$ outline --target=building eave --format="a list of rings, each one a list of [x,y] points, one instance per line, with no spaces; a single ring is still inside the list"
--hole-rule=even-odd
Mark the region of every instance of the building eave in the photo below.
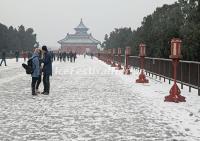
[[[68,33],[64,39],[58,41],[58,43],[62,45],[63,44],[89,44],[96,45],[101,44],[101,42],[97,40],[93,37],[92,38],[92,34],[88,34],[87,31],[85,32],[77,32],[74,34],[70,34]],[[82,18],[80,24],[74,29],[77,29],[81,31],[82,30],[86,30],[90,29],[86,27],[83,23]]]

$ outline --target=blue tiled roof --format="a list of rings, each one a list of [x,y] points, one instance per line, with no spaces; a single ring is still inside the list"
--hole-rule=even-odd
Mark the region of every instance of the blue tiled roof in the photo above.
[[[83,23],[82,18],[81,21],[79,25],[75,28],[76,32],[75,34],[67,34],[67,36],[63,39],[57,42],[60,44],[68,44],[66,43],[73,44],[97,44],[95,45],[100,44],[102,43],[91,36],[93,35],[87,33],[87,30],[90,29],[86,27]]]

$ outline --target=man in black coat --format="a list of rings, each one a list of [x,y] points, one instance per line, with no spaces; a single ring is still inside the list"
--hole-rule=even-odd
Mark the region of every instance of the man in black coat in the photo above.
[[[2,55],[1,56],[2,60],[0,64],[0,67],[4,61],[5,66],[7,66],[6,61],[6,52],[4,51],[2,51]]]
[[[44,92],[43,90],[42,94],[47,95],[49,94],[50,90],[50,83],[49,79],[51,75],[52,77],[52,63],[50,51],[49,53],[46,46],[42,46],[42,51],[44,52],[44,56],[43,63],[44,63],[43,70],[43,78]]]

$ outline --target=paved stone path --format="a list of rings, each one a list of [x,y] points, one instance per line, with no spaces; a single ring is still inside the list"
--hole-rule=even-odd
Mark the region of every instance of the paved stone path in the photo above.
[[[49,96],[39,95],[34,100],[30,94],[30,77],[25,74],[23,69],[20,66],[12,67],[6,71],[1,70],[0,85],[0,140],[5,141],[23,141],[32,140],[43,141],[47,140],[52,141],[59,141],[63,140],[68,141],[86,141],[84,140],[93,141],[131,141],[136,140],[143,141],[156,140],[160,141],[164,139],[173,141],[174,137],[185,136],[185,134],[175,130],[169,126],[167,122],[161,119],[156,115],[161,114],[154,111],[155,105],[149,105],[148,99],[141,96],[137,93],[133,92],[131,87],[126,85],[117,75],[104,73],[107,68],[103,63],[96,66],[97,60],[78,60],[77,63],[54,63],[54,75],[51,79],[51,92]]]

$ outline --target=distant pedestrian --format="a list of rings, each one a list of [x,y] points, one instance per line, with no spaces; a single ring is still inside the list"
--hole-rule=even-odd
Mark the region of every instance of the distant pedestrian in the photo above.
[[[53,63],[53,51],[49,51],[49,52],[51,56],[51,60]]]
[[[53,60],[56,61],[56,55],[53,51]]]
[[[62,55],[63,57],[63,61],[66,62],[66,56],[67,56],[66,52],[63,52]]]
[[[59,53],[60,62],[62,62],[62,52]]]
[[[26,62],[26,58],[28,57],[27,53],[23,51],[22,54],[23,59],[24,57],[24,62]]]
[[[35,50],[32,57],[30,59],[32,62],[33,73],[31,74],[32,78],[31,89],[32,87],[32,94],[33,96],[37,95],[36,90],[36,84],[38,80],[40,74],[39,59],[39,54],[37,53],[39,53],[38,49],[35,49]]]
[[[52,76],[52,64],[51,57],[50,53],[49,53],[47,48],[46,46],[42,46],[42,50],[44,53],[43,64],[44,62],[43,71],[43,77],[44,91],[43,90],[42,94],[47,95],[49,95],[50,89],[50,76]]]
[[[73,54],[71,50],[69,53],[70,62],[72,62]]]
[[[73,58],[74,64],[77,57],[77,55],[75,51],[73,54]]]
[[[67,57],[68,62],[70,58],[70,57],[69,53],[67,53],[66,55]]]
[[[56,55],[57,57],[57,61],[59,61],[59,53],[58,51]]]
[[[29,60],[30,57],[31,59],[32,53],[30,51],[29,51],[27,55]]]
[[[93,59],[93,55],[94,56],[92,52],[91,54],[91,59]]]
[[[19,56],[19,51],[17,51],[15,52],[16,62],[18,62]]]
[[[6,52],[4,51],[2,51],[1,58],[2,59],[0,65],[1,66],[4,61],[5,66],[7,66],[6,61]]]

